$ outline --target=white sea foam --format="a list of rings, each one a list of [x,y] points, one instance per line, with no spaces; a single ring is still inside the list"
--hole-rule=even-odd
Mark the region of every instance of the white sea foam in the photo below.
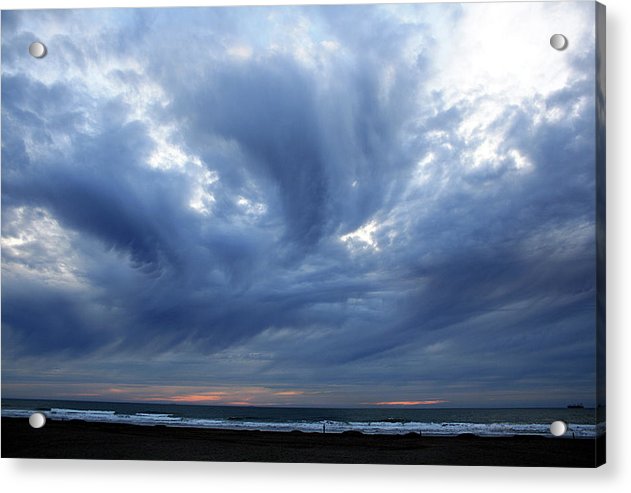
[[[539,435],[550,436],[549,425],[533,423],[529,424],[503,422],[489,423],[451,422],[398,422],[382,421],[364,422],[352,421],[348,422],[327,420],[323,421],[277,421],[241,420],[179,417],[168,413],[156,413],[142,412],[131,414],[120,414],[112,410],[89,410],[53,408],[48,411],[41,411],[51,420],[65,421],[74,419],[95,422],[123,423],[141,425],[165,425],[169,426],[242,430],[323,432],[323,425],[328,433],[341,433],[347,431],[357,431],[367,434],[402,434],[414,432],[429,436],[453,436],[465,433],[470,433],[481,436]],[[596,426],[589,424],[570,424],[566,436],[580,438],[595,437],[597,432]],[[26,409],[3,409],[2,416],[26,418],[36,410]],[[604,431],[604,427],[599,427],[598,432]]]

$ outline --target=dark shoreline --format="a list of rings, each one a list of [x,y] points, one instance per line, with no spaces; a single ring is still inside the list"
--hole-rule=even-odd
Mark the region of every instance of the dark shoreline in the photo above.
[[[593,467],[604,463],[605,436],[594,439],[559,439],[536,436],[496,437],[480,437],[469,435],[453,437],[431,437],[414,434],[402,435],[364,435],[358,432],[335,434],[292,432],[244,431],[146,426],[78,421],[48,421],[43,429],[32,429],[26,419],[2,418],[2,457],[27,458],[201,461],[241,462],[332,463],[514,466]]]

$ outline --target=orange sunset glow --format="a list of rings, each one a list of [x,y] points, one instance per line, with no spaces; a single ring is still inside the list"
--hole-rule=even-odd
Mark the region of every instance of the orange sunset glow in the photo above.
[[[156,400],[181,403],[209,402],[213,402],[221,400],[224,396],[221,394],[193,394],[189,395],[179,395],[167,397],[155,398],[150,398],[145,400]]]
[[[122,385],[116,387],[106,386],[98,392],[92,393],[88,396],[106,399],[114,399],[119,400],[122,396],[127,400],[142,402],[193,404],[229,405],[245,406],[260,405],[281,405],[294,402],[294,399],[310,394],[302,390],[292,389],[277,389],[265,387],[209,388],[204,388],[188,386],[156,386]],[[83,395],[79,392],[75,391],[71,395]]]
[[[427,405],[434,405],[449,402],[445,400],[424,400],[422,401],[388,401],[371,403],[371,404],[381,406],[406,406]]]

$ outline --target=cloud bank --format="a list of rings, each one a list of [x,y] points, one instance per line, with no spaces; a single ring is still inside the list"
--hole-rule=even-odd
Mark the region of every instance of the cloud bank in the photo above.
[[[592,4],[472,4],[2,12],[2,377],[5,396],[333,406],[396,403],[437,403],[456,406],[564,405],[569,401],[593,402],[595,379],[595,145],[594,14]],[[560,30],[571,40],[569,50],[557,53],[548,46],[549,34]],[[48,44],[46,59],[29,58],[27,46],[35,37]],[[478,27],[490,17],[496,19],[487,30]]]

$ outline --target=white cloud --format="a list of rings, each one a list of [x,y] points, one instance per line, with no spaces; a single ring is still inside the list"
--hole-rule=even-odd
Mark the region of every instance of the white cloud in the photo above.
[[[535,123],[560,121],[565,118],[576,118],[584,106],[584,101],[577,101],[567,108],[558,106],[548,107],[542,102],[554,92],[593,76],[593,72],[580,72],[574,65],[576,60],[593,50],[594,34],[594,9],[591,3],[544,2],[534,3],[474,3],[461,5],[462,15],[448,31],[436,33],[437,38],[436,51],[432,59],[433,70],[426,86],[427,94],[441,93],[441,101],[435,111],[441,112],[458,107],[462,113],[455,136],[462,140],[466,147],[459,161],[472,168],[487,167],[496,168],[508,160],[513,161],[516,169],[525,169],[537,165],[524,157],[524,150],[503,148],[509,123],[505,114],[511,107],[526,110]],[[563,33],[570,40],[568,49],[560,53],[550,47],[549,38],[553,33]]]
[[[193,191],[188,205],[194,210],[201,214],[210,214],[212,206],[216,201],[214,196],[208,188],[219,180],[218,174],[205,168],[201,168],[197,176],[197,179],[193,187]]]
[[[345,242],[350,249],[361,248],[367,248],[378,252],[380,249],[374,236],[380,227],[376,220],[372,220],[353,231],[339,237],[342,242]]]
[[[591,3],[543,2],[517,3],[508,2],[488,4],[480,3],[462,4],[463,16],[449,32],[441,33],[434,62],[437,72],[436,76],[430,83],[430,90],[439,90],[447,95],[447,104],[452,104],[461,99],[473,101],[483,94],[503,105],[508,102],[518,103],[525,98],[537,94],[547,95],[566,86],[567,82],[592,75],[579,73],[571,66],[575,56],[587,53],[593,49],[594,9]],[[567,51],[559,52],[549,46],[549,37],[555,33],[563,33],[570,40]]]
[[[268,207],[263,203],[254,201],[242,196],[239,196],[237,202],[237,203],[243,210],[247,215],[256,216],[260,216],[266,213]]]
[[[39,281],[50,285],[76,287],[84,283],[80,274],[80,256],[73,246],[73,240],[76,234],[63,229],[56,219],[44,209],[29,207],[18,207],[12,213],[10,224],[10,229],[3,232],[1,241],[2,249],[2,263],[3,277],[5,281],[15,278],[21,278]]]

